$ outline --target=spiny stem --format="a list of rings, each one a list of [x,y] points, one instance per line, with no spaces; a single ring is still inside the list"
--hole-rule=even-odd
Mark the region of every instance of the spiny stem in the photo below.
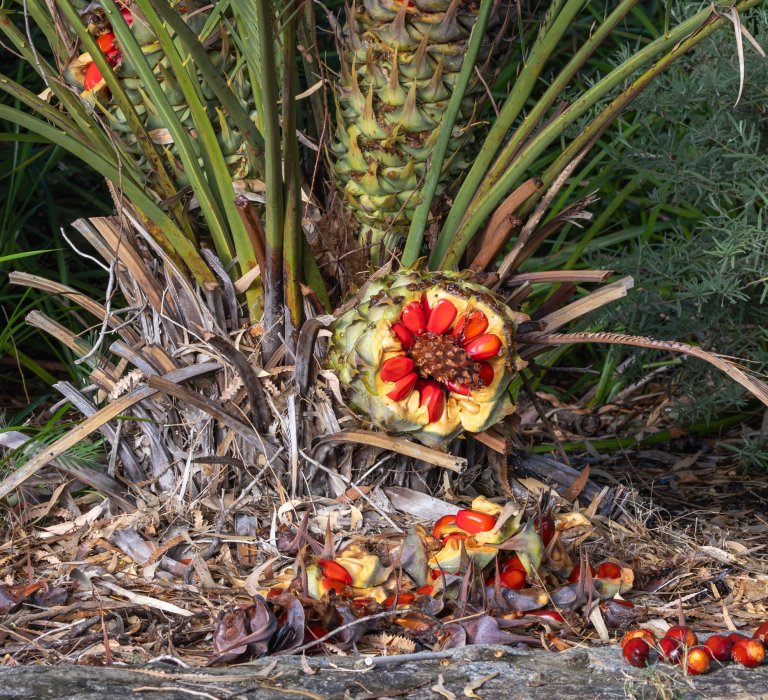
[[[267,359],[275,353],[281,344],[280,337],[284,335],[283,301],[283,252],[284,216],[281,141],[277,107],[279,98],[275,57],[276,52],[273,32],[275,21],[269,0],[255,0],[254,4],[258,21],[259,62],[263,101],[261,112],[265,145],[265,180],[267,193],[266,202],[266,268],[263,272],[264,307],[262,353]]]
[[[284,288],[286,311],[285,343],[292,349],[295,344],[295,338],[301,325],[303,313],[300,283],[302,266],[301,193],[300,166],[298,144],[296,137],[296,68],[295,61],[296,27],[297,18],[294,12],[295,0],[289,0],[288,7],[289,15],[283,30],[283,42],[284,60],[282,104],[283,108],[283,150],[285,162],[286,192],[286,204],[283,261]]]

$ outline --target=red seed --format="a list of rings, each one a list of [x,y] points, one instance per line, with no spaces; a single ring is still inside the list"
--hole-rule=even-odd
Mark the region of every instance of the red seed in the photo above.
[[[469,535],[465,533],[453,532],[444,537],[442,540],[443,545],[445,545],[451,541],[466,541]]]
[[[486,387],[491,385],[493,381],[494,377],[494,372],[493,367],[489,364],[484,362],[476,363],[480,376],[480,379]]]
[[[120,11],[123,18],[128,25],[131,26],[133,22],[133,18],[132,13],[129,9],[125,8],[121,8]]]
[[[526,572],[515,569],[512,569],[500,572],[499,577],[501,587],[517,590],[524,588],[526,581]]]
[[[425,294],[422,299],[422,303],[425,319],[429,320],[431,313],[432,309],[431,309],[427,295]]]
[[[526,570],[523,564],[520,560],[518,554],[512,554],[512,556],[503,563],[500,570],[503,572],[514,570],[525,572]]]
[[[692,647],[698,645],[698,638],[694,631],[685,626],[676,625],[669,628],[664,637],[675,639],[677,640],[687,647]]]
[[[539,517],[534,519],[534,525],[537,532],[541,538],[544,545],[548,545],[555,533],[556,529],[554,519],[550,516],[544,516],[543,518]]]
[[[761,641],[753,638],[740,640],[734,643],[732,650],[732,659],[740,664],[750,668],[758,666],[765,660],[766,652],[765,647]]]
[[[456,525],[463,530],[471,534],[475,534],[482,532],[490,531],[496,525],[496,517],[482,512],[467,509],[458,511],[456,518]]]
[[[457,320],[452,331],[451,332],[451,336],[458,339],[460,342],[464,340],[462,334],[469,320],[468,315],[462,314]]]
[[[423,306],[420,302],[412,302],[403,309],[401,316],[401,322],[409,331],[415,335],[423,334],[426,328],[426,319]]]
[[[640,638],[633,638],[623,645],[623,655],[626,661],[634,667],[643,668],[648,665],[648,659],[650,652],[650,648],[647,642]]]
[[[568,580],[569,582],[574,583],[580,579],[581,575],[581,567],[580,563],[574,566],[569,575]],[[590,563],[589,568],[591,576],[594,577],[595,575],[595,570],[594,568]]]
[[[735,632],[727,634],[727,638],[734,644],[743,639],[750,639],[746,635]]]
[[[332,560],[319,560],[318,563],[325,577],[341,582],[347,585],[352,584],[353,580],[351,576],[343,566],[337,562]]]
[[[539,610],[525,611],[525,616],[530,615],[547,618],[559,622],[565,622],[564,618],[561,613],[554,610],[546,609],[541,609]]]
[[[445,397],[442,387],[436,382],[429,381],[420,390],[420,406],[427,406],[428,410],[428,418],[430,423],[438,421],[442,417],[445,404]]]
[[[411,602],[415,599],[415,595],[411,593],[401,593],[398,595],[391,595],[386,598],[383,604],[384,608],[392,608],[397,604],[398,606],[407,604]]]
[[[502,346],[501,340],[496,335],[490,334],[484,334],[475,338],[464,345],[465,351],[475,360],[485,360],[497,356]]]
[[[689,649],[686,659],[686,672],[690,675],[701,675],[707,673],[710,667],[710,659],[709,650],[704,647],[698,646]]]
[[[626,633],[622,639],[621,643],[622,649],[626,643],[633,639],[638,638],[642,639],[651,646],[655,646],[657,641],[653,632],[647,629],[639,628],[640,629],[631,630]]]
[[[99,47],[101,51],[105,53],[111,50],[115,47],[115,37],[114,33],[108,32],[97,37],[96,42]]]
[[[407,397],[413,389],[418,379],[418,374],[415,372],[411,372],[399,380],[397,382],[394,389],[387,394],[387,397],[394,401],[399,401]]]
[[[401,323],[395,323],[391,328],[400,342],[403,350],[407,350],[413,346],[415,340],[411,332]]]
[[[380,375],[382,380],[388,382],[396,382],[412,371],[414,367],[414,362],[411,358],[404,355],[394,357],[390,358],[383,363]]]
[[[456,324],[452,333],[453,337],[459,338],[461,343],[469,341],[483,333],[488,327],[489,323],[488,319],[482,311],[476,310],[462,316]]]
[[[83,80],[84,90],[91,90],[97,86],[103,79],[103,77],[99,69],[95,63],[90,63],[85,72]]]
[[[432,595],[434,590],[433,586],[427,584],[416,589],[416,593],[420,595]]]
[[[465,384],[461,384],[453,380],[450,380],[444,383],[448,390],[455,393],[466,396],[470,395],[471,391],[469,385]]]
[[[431,311],[429,317],[426,329],[428,332],[441,335],[448,330],[456,317],[457,311],[453,303],[446,299],[441,299]]]
[[[617,579],[621,577],[621,566],[614,562],[606,561],[598,565],[597,574],[597,578]]]
[[[661,659],[670,664],[674,664],[680,661],[682,650],[683,648],[679,640],[669,637],[665,637],[658,641],[659,655]]]
[[[441,539],[443,536],[443,530],[455,525],[456,519],[455,515],[445,515],[440,518],[436,523],[433,529],[432,534],[436,539]]]
[[[712,657],[717,660],[722,662],[730,660],[732,651],[733,644],[725,635],[713,635],[706,640],[704,644],[705,648],[708,649]]]
[[[323,586],[326,591],[333,590],[338,594],[343,593],[347,585],[343,582],[326,576],[322,578],[322,582]]]
[[[764,645],[768,643],[768,622],[764,622],[755,632],[752,637],[761,641]]]

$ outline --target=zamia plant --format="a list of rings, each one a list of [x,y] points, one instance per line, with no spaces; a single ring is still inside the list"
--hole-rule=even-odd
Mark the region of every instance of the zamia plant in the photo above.
[[[122,358],[119,363],[37,314],[30,320],[68,343],[92,369],[90,378],[110,399],[100,408],[62,386],[79,408],[108,422],[159,390],[214,417],[237,436],[205,433],[220,459],[265,454],[273,473],[290,479],[293,494],[302,488],[298,466],[315,438],[341,425],[323,398],[291,429],[311,393],[312,335],[330,301],[308,240],[335,195],[318,185],[318,162],[303,169],[299,150],[330,156],[332,174],[349,217],[358,221],[366,244],[395,255],[329,322],[331,339],[325,365],[336,372],[358,417],[387,431],[403,432],[440,450],[463,431],[482,432],[510,413],[525,363],[555,346],[577,342],[630,343],[694,354],[720,367],[768,403],[766,386],[726,361],[685,345],[610,334],[556,333],[570,321],[624,295],[632,281],[619,280],[571,301],[577,286],[605,282],[610,273],[590,270],[520,271],[542,241],[585,214],[585,201],[546,218],[554,198],[613,120],[660,72],[717,28],[733,23],[758,0],[706,7],[637,47],[613,68],[584,86],[580,77],[599,45],[615,33],[640,0],[622,0],[607,10],[584,0],[552,0],[543,12],[499,0],[353,0],[339,26],[339,72],[319,62],[314,5],[296,0],[204,3],[155,0],[100,0],[85,6],[74,0],[10,0],[0,10],[0,32],[48,86],[40,95],[2,75],[0,85],[23,109],[0,105],[0,117],[58,144],[96,169],[111,183],[118,216],[77,226],[108,262],[131,306],[152,311],[123,323],[103,307],[60,285],[17,276],[16,281],[76,299],[102,320],[102,335],[120,336],[108,349]],[[152,473],[160,489],[173,487],[172,461],[153,432],[151,458],[122,455],[132,483]],[[202,373],[227,369],[221,379],[204,384],[220,403],[174,385],[193,376],[196,361]],[[332,136],[319,87],[331,82],[337,128]],[[134,429],[146,432],[167,422],[154,403]],[[503,75],[504,96],[492,111],[489,95],[496,74]],[[29,462],[36,468],[69,444],[65,440]],[[387,446],[417,456],[410,442],[398,439]],[[555,285],[545,301],[533,284]],[[199,420],[189,417],[174,422],[193,431]],[[188,434],[182,450],[192,450],[198,438]],[[371,432],[359,440],[369,445],[382,438]],[[337,255],[343,268],[346,250],[319,250]],[[220,408],[235,400],[240,414]],[[193,337],[201,352],[188,352]],[[120,376],[127,362],[135,373]]]

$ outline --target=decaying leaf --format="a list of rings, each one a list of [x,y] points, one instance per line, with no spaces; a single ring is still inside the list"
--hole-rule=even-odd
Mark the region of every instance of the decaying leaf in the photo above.
[[[483,699],[475,691],[483,686],[484,684],[498,676],[498,672],[493,672],[477,679],[471,682],[464,687],[463,693],[465,697],[476,698],[479,700]]]
[[[376,650],[392,654],[396,654],[413,653],[416,649],[416,645],[413,640],[401,635],[389,634],[383,632],[376,634],[369,634],[364,636],[363,641],[365,642]]]
[[[444,677],[441,673],[438,677],[438,681],[435,685],[431,686],[431,690],[441,695],[447,699],[445,700],[457,700],[456,694],[446,688],[445,685]]]

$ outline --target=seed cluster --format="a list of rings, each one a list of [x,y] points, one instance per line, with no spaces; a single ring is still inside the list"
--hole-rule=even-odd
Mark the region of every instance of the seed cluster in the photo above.
[[[416,369],[423,379],[433,379],[444,384],[451,382],[456,382],[463,385],[468,385],[470,389],[476,389],[483,388],[484,384],[481,378],[479,366],[458,343],[456,338],[449,336],[426,333],[416,337],[413,347],[408,352],[414,361]]]
[[[472,392],[492,385],[495,373],[493,366],[486,361],[498,356],[503,350],[503,342],[498,335],[486,332],[491,322],[483,311],[475,309],[459,315],[455,302],[444,298],[437,301],[433,308],[429,305],[426,294],[419,299],[412,301],[403,307],[399,321],[391,326],[392,335],[400,342],[401,352],[383,361],[379,374],[381,381],[395,384],[385,395],[393,401],[408,400],[413,391],[418,392],[419,407],[427,407],[428,421],[432,423],[438,421],[443,415],[446,404],[446,391],[463,396],[471,396]]]

